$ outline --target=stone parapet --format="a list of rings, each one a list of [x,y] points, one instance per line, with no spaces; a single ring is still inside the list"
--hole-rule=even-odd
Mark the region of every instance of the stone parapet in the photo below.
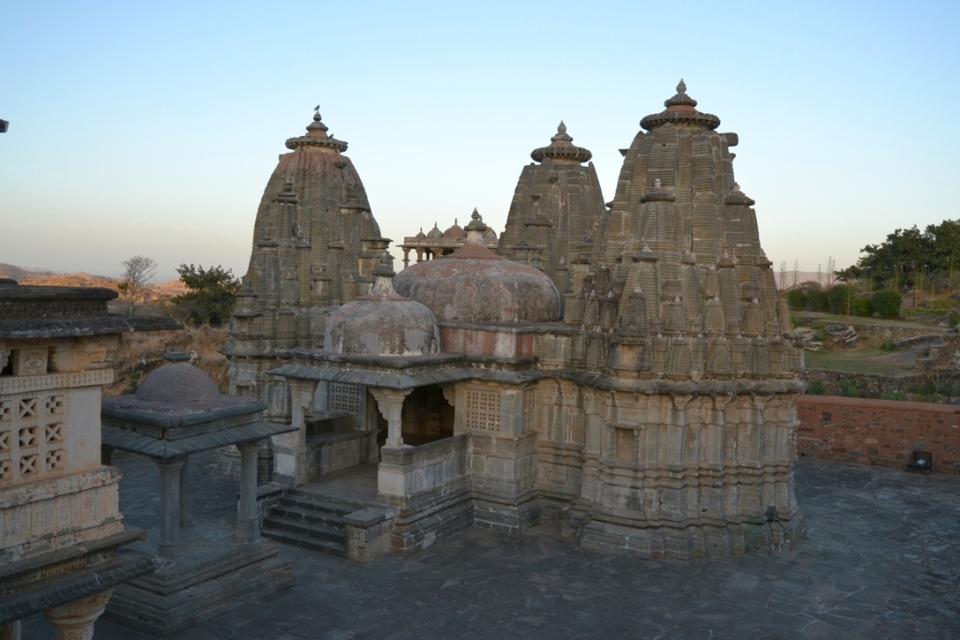
[[[830,396],[802,396],[798,404],[798,416],[800,424],[797,434],[797,445],[800,456],[903,468],[912,459],[915,451],[931,452],[933,456],[932,470],[936,473],[960,473],[960,407],[943,404],[904,402]]]

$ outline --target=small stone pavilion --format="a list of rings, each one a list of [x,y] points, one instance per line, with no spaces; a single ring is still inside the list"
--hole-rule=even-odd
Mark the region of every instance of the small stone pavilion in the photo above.
[[[397,276],[381,261],[373,291],[336,309],[315,307],[310,338],[282,352],[288,363],[269,371],[287,381],[292,433],[275,438],[277,478],[321,494],[338,472],[376,473],[378,490],[367,497],[363,517],[347,517],[347,556],[365,560],[387,550],[406,555],[470,524],[518,532],[541,520],[558,520],[563,532],[585,547],[652,558],[723,557],[748,551],[792,549],[806,528],[792,486],[803,349],[787,338],[791,317],[777,293],[771,264],[761,249],[754,203],[734,181],[735,133],[718,133],[719,117],[699,111],[682,81],[662,111],[644,117],[624,159],[614,199],[605,206],[586,149],[573,146],[564,126],[521,175],[499,249],[513,261],[486,248],[478,214],[467,226],[464,246],[447,255],[411,265]],[[232,331],[237,336],[244,311],[239,310]],[[348,197],[332,188],[330,199]]]
[[[403,265],[405,269],[410,263],[410,252],[414,250],[416,257],[415,263],[451,254],[465,244],[467,235],[465,230],[459,226],[456,217],[453,225],[441,232],[436,222],[430,232],[425,234],[422,229],[414,236],[406,236],[403,243],[399,247],[403,253]],[[487,227],[483,234],[484,245],[495,251],[499,240],[495,231]]]
[[[262,421],[265,405],[252,398],[221,394],[215,382],[205,373],[188,362],[171,362],[149,373],[133,394],[102,400],[103,446],[148,456],[158,464],[160,475],[160,515],[157,554],[169,562],[152,575],[119,586],[106,612],[110,618],[156,635],[168,635],[292,585],[292,571],[269,543],[260,539],[257,506],[257,455],[261,444],[268,438],[292,430],[290,426]],[[188,482],[189,455],[229,445],[237,446],[240,454],[239,512],[232,540],[222,532],[194,524]],[[181,526],[192,532],[185,541],[181,539]]]
[[[169,319],[108,315],[106,303],[118,294],[103,288],[21,286],[11,280],[0,280],[0,639],[19,639],[20,619],[41,611],[56,630],[56,638],[91,639],[94,625],[118,584],[155,571],[153,556],[119,549],[144,537],[142,531],[124,527],[118,508],[119,470],[101,464],[99,407],[102,387],[114,380],[110,362],[117,351],[121,332],[174,329],[180,326]]]

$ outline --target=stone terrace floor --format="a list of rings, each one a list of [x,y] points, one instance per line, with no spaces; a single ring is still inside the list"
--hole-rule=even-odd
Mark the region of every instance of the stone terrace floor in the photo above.
[[[511,638],[752,639],[960,638],[960,476],[915,476],[901,471],[803,459],[796,465],[797,497],[808,521],[808,533],[797,552],[772,555],[755,554],[726,560],[648,561],[607,555],[581,549],[546,525],[519,536],[472,528],[405,560],[389,556],[363,566],[313,552],[282,546],[282,552],[294,570],[296,587],[255,606],[248,606],[171,637],[183,640],[276,638],[281,640],[371,638]],[[120,502],[130,524],[147,528],[158,504],[156,466],[135,456],[115,461],[125,474]],[[208,518],[231,525],[235,484],[208,479],[202,457],[193,465],[195,513],[206,502]],[[149,637],[101,618],[94,634],[97,639],[136,640]],[[23,639],[53,638],[52,628],[36,617],[23,621]]]

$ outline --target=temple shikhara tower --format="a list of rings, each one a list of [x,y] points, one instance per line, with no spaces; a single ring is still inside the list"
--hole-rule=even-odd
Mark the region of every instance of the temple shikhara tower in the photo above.
[[[524,167],[517,185],[507,218],[506,229],[500,240],[498,253],[514,260],[536,266],[552,278],[562,293],[569,293],[571,262],[581,261],[583,247],[591,247],[589,240],[604,217],[606,209],[596,172],[592,163],[584,165],[593,155],[588,149],[574,145],[562,120],[549,146],[535,149],[530,155],[536,162]]]
[[[388,551],[406,556],[471,524],[515,533],[549,518],[585,547],[652,558],[722,557],[747,551],[792,549],[805,530],[792,487],[802,349],[785,338],[791,322],[760,244],[754,203],[733,180],[735,133],[718,133],[719,117],[699,111],[682,81],[661,112],[646,116],[625,155],[614,198],[605,206],[589,150],[574,145],[562,121],[550,144],[531,153],[535,163],[523,167],[499,244],[476,210],[467,225],[405,238],[404,257],[416,249],[417,262],[396,275],[355,171],[317,116],[304,137],[292,139],[268,185],[256,222],[253,257],[231,328],[231,387],[264,400],[277,421],[288,420],[294,431],[274,438],[276,478],[291,485],[287,494],[323,510],[326,476],[340,472],[351,474],[353,501],[342,509],[342,543],[320,530],[311,545],[364,562]],[[311,534],[276,508],[264,521],[264,535],[303,546]]]
[[[324,329],[325,309],[332,309],[368,292],[373,282],[372,271],[390,240],[384,240],[370,210],[363,184],[349,157],[342,155],[348,144],[331,136],[318,111],[306,129],[306,135],[286,140],[290,153],[283,154],[268,182],[257,213],[250,264],[240,292],[225,353],[231,357],[231,392],[261,399],[268,404],[266,418],[289,419],[288,392],[283,382],[264,374],[281,363],[290,348],[315,346]]]

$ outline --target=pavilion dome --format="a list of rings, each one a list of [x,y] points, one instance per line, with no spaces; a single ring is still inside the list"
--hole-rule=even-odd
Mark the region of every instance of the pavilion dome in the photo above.
[[[386,254],[372,274],[377,278],[371,292],[341,306],[331,314],[326,324],[323,345],[325,351],[349,355],[381,356],[420,356],[438,353],[440,345],[438,324],[434,313],[424,305],[397,294],[393,286],[394,272],[390,264],[390,257]]]
[[[443,237],[446,239],[459,239],[466,238],[466,233],[463,228],[458,225],[456,219],[455,220],[454,224],[443,232]]]
[[[561,298],[556,286],[548,276],[536,268],[506,259],[483,246],[482,233],[486,227],[480,219],[478,212],[474,210],[471,223],[467,227],[467,242],[463,247],[449,255],[410,266],[397,276],[395,284],[398,292],[425,305],[441,320],[472,322],[543,322],[559,320],[561,312]]]
[[[162,366],[149,373],[139,384],[134,394],[137,400],[144,402],[167,403],[175,404],[186,403],[211,402],[218,400],[221,394],[216,382],[206,373],[188,362],[174,362]]]
[[[434,227],[427,233],[427,239],[437,239],[442,238],[443,234],[439,229],[437,224],[435,223]]]

